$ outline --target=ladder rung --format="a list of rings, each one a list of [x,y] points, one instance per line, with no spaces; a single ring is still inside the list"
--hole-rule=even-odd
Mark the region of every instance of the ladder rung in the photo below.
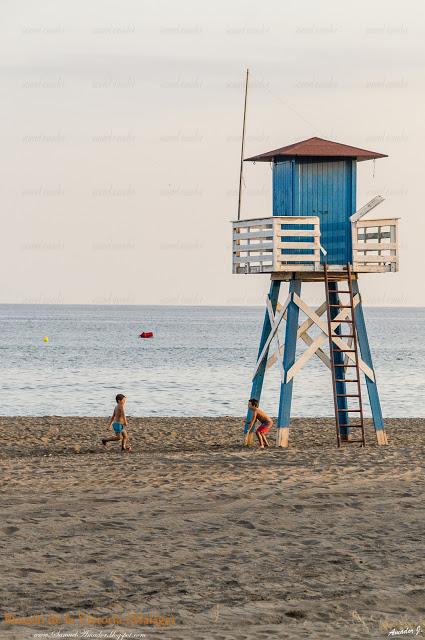
[[[332,322],[341,323],[353,323],[353,319],[339,319],[337,320],[331,320],[331,324]]]
[[[362,424],[355,425],[351,424],[339,424],[339,428],[345,427],[354,428],[362,428],[365,426]]]
[[[365,425],[362,424],[340,424],[339,426],[340,428],[345,427],[353,427],[353,429],[359,429]]]
[[[346,349],[332,348],[332,351],[337,352],[346,352],[355,353],[356,351],[356,349]]]
[[[348,364],[343,364],[333,363],[333,366],[336,367],[356,368],[357,368],[357,365],[355,364],[352,365]]]
[[[358,379],[336,379],[335,382],[339,382],[352,383],[358,382]]]
[[[337,397],[360,397],[360,394],[336,394]]]
[[[348,408],[344,409],[337,409],[338,412],[353,412],[362,413],[362,410],[360,409],[351,409]]]
[[[343,294],[349,294],[352,292],[349,290],[339,290],[338,293]]]
[[[332,334],[333,336],[343,338],[354,338],[354,334]]]
[[[346,308],[352,308],[352,305],[348,305],[334,304],[330,304],[327,306],[331,307]]]

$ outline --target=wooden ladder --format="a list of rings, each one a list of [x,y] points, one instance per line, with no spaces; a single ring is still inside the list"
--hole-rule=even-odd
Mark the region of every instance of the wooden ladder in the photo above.
[[[328,330],[335,414],[337,442],[339,448],[343,442],[348,444],[359,443],[364,447],[365,441],[364,420],[361,391],[359,361],[358,347],[354,308],[351,265],[347,263],[346,272],[330,272],[325,262],[324,267]],[[342,309],[349,310],[349,318],[337,321],[352,327],[345,334],[332,330],[333,317]],[[341,438],[341,427],[360,430],[360,438]],[[357,399],[359,405],[354,408],[340,408],[338,398]],[[338,383],[356,384],[356,393],[338,393]],[[349,338],[352,342],[349,348],[338,348],[333,340],[334,337],[341,338]],[[342,423],[340,419],[341,413],[346,415],[350,413],[358,414],[358,421],[354,424],[350,424],[348,419]],[[334,353],[350,353],[353,359],[347,361],[347,357],[341,364],[335,363]],[[349,377],[345,380],[345,371],[349,368],[355,370],[355,378]],[[335,284],[334,288],[330,288],[330,283],[342,282],[347,285],[346,289],[338,290],[338,284]],[[347,303],[341,302],[340,295],[349,296]],[[331,293],[335,293],[336,303],[331,303]],[[334,309],[337,313],[333,313]]]

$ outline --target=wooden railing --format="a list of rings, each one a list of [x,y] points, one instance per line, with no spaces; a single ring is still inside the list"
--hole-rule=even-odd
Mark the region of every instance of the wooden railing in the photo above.
[[[318,216],[274,216],[266,218],[251,219],[233,222],[233,273],[265,273],[289,271],[315,271],[320,269],[320,232]]]
[[[365,220],[361,219],[356,222],[352,223],[353,269],[354,272],[382,272],[389,271],[393,272],[398,271],[399,262],[398,255],[398,218],[387,219]]]
[[[318,216],[273,216],[265,218],[250,219],[233,222],[233,273],[244,273],[248,274],[286,272],[304,272],[322,271],[324,266],[320,264],[320,225]],[[373,272],[398,271],[398,218],[369,220],[360,219],[352,223],[352,272]],[[332,264],[332,270],[339,271],[346,269],[346,264],[338,265]]]

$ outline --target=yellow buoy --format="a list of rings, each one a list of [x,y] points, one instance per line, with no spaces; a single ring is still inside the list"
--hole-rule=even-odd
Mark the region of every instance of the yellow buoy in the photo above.
[[[46,335],[43,339],[43,340],[45,343],[49,342],[49,339]]]

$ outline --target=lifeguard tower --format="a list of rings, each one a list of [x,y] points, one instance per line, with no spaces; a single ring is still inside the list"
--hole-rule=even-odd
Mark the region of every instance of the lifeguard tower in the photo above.
[[[337,444],[357,442],[365,446],[365,436],[361,386],[361,374],[365,378],[378,445],[388,445],[359,290],[359,273],[394,272],[398,270],[398,218],[365,219],[365,215],[384,200],[379,195],[357,211],[356,202],[356,178],[357,162],[387,157],[382,154],[315,137],[249,158],[245,161],[271,162],[273,178],[273,213],[271,217],[233,221],[233,274],[269,274],[271,279],[259,349],[253,377],[251,396],[260,400],[266,369],[278,361],[281,375],[281,384],[277,426],[277,446],[288,447],[292,394],[294,377],[315,354],[331,370],[335,413]],[[324,283],[325,301],[316,309],[311,308],[301,297],[302,282]],[[289,292],[285,301],[279,304],[279,294],[282,282],[289,282]],[[278,329],[284,319],[286,323],[284,345],[280,341]],[[296,360],[296,347],[300,339],[307,347]],[[309,333],[314,325],[320,333],[313,338]],[[249,410],[244,428],[246,434],[251,415]],[[276,352],[269,354],[272,340],[276,343]],[[245,444],[251,444],[253,433],[246,435]],[[328,354],[322,347],[326,341],[330,344]],[[299,325],[300,310],[306,317]]]

